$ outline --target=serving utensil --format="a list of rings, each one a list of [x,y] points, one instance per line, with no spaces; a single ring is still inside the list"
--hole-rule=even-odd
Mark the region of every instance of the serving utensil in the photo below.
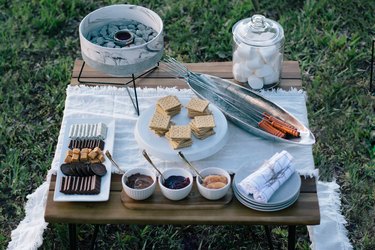
[[[182,160],[186,163],[187,163],[188,166],[193,169],[203,182],[203,180],[204,178],[194,166],[189,162],[181,151],[179,151],[178,154]]]
[[[146,150],[143,150],[142,153],[144,157],[154,168],[160,175],[162,177],[163,183],[165,179],[162,173],[155,165],[152,161],[148,154],[147,154]]]
[[[108,159],[112,162],[122,175],[123,174],[125,173],[126,172],[122,170],[119,166],[114,160],[112,156],[108,150],[106,150],[105,154]]]
[[[175,76],[184,78],[187,83],[193,91],[196,94],[201,98],[209,101],[219,108],[226,116],[230,120],[236,125],[249,132],[267,139],[286,143],[290,143],[298,145],[311,145],[315,143],[315,137],[307,127],[291,114],[276,104],[265,98],[253,91],[224,79],[210,75],[191,72],[183,65],[171,57],[164,58],[166,68],[170,70]],[[289,130],[288,126],[291,126],[291,136],[286,136],[286,133],[279,133],[280,131],[272,122],[271,117],[277,125],[283,124],[282,127],[287,130]]]

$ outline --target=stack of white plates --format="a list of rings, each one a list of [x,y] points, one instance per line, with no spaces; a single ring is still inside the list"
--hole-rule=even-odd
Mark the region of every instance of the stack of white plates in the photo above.
[[[237,188],[237,184],[239,183],[258,168],[261,165],[259,164],[248,163],[241,167],[237,172],[234,177],[233,182],[233,190],[236,197],[243,205],[252,209],[260,211],[269,212],[281,210],[286,208],[290,206],[295,203],[298,198],[300,193],[301,181],[299,174],[296,172],[285,182],[278,189],[270,198],[267,203],[261,203],[255,200],[252,194],[248,194],[241,191]]]

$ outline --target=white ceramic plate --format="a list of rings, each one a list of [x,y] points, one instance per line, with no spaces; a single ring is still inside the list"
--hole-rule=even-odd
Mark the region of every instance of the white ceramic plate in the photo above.
[[[248,202],[251,202],[252,204],[265,207],[270,206],[269,207],[282,205],[289,202],[291,200],[300,192],[301,183],[301,179],[298,173],[296,172],[291,175],[289,179],[282,184],[278,189],[271,197],[267,203],[260,203],[255,200],[252,195],[247,194],[241,192],[236,186],[236,189],[243,199],[244,199]],[[262,162],[260,161],[249,161],[239,168],[235,175],[233,180],[233,184],[236,185],[239,183],[249,175],[255,171],[261,166]]]
[[[239,202],[245,206],[254,210],[265,212],[272,212],[281,210],[287,208],[292,205],[296,202],[299,196],[299,193],[288,202],[282,205],[274,207],[260,207],[249,203],[240,197],[238,193],[234,192],[235,196],[239,201]]]
[[[259,208],[259,209],[268,210],[279,209],[280,207],[284,207],[291,203],[294,203],[295,200],[298,199],[300,193],[298,192],[295,196],[291,197],[291,199],[277,205],[271,205],[263,203],[255,203],[251,200],[246,197],[245,197],[240,193],[235,184],[232,185],[233,191],[235,193],[237,198],[242,200],[244,202],[250,207]]]
[[[111,178],[111,170],[112,164],[107,158],[103,163],[106,167],[107,171],[106,175],[101,177],[101,184],[100,193],[96,195],[69,194],[60,193],[61,183],[62,178],[64,175],[59,168],[57,172],[56,182],[54,196],[54,201],[59,202],[94,202],[107,201],[109,198]],[[65,128],[65,137],[63,141],[62,150],[59,165],[61,165],[64,161],[70,140],[69,136],[69,129],[72,124],[84,123],[88,123],[92,124],[101,122],[107,125],[107,137],[106,135],[104,150],[108,150],[112,153],[113,149],[115,130],[115,121],[111,119],[106,119],[102,118],[98,119],[94,118],[83,118],[79,119],[68,119]]]
[[[168,140],[164,137],[160,137],[151,130],[149,128],[149,123],[155,111],[155,105],[144,111],[141,114],[137,121],[135,128],[135,138],[139,146],[143,149],[145,149],[154,156],[164,160],[175,161],[181,160],[177,154],[178,151],[182,151],[186,158],[192,161],[203,159],[216,153],[227,143],[227,136],[228,126],[226,118],[220,110],[212,104],[209,104],[209,109],[211,110],[215,120],[215,134],[203,140],[199,140],[192,135],[193,142],[192,146],[176,150],[173,149],[169,144]],[[180,113],[170,119],[178,125],[188,125],[191,119],[187,115],[187,109],[183,107]],[[180,98],[181,103],[186,106],[190,99],[190,98],[184,99]]]

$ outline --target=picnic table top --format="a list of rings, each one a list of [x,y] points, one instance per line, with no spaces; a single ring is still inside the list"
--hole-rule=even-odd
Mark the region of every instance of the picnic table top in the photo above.
[[[65,223],[100,224],[234,224],[301,225],[315,225],[320,223],[320,217],[315,178],[307,178],[301,177],[302,183],[300,195],[296,203],[286,209],[275,212],[261,212],[250,209],[239,203],[235,198],[223,208],[215,209],[183,209],[145,210],[129,209],[124,206],[121,200],[121,175],[112,174],[109,200],[105,202],[53,202],[56,176],[53,176],[50,184],[45,213],[46,222]],[[153,72],[136,81],[137,87],[158,87],[156,86],[186,88],[186,83],[161,70],[162,66]],[[214,62],[212,63],[191,63],[186,65],[191,70],[218,76],[227,79],[233,79],[231,71],[231,62]],[[281,83],[278,87],[285,89],[296,88],[301,88],[301,77],[298,63],[293,61],[286,61],[283,65],[283,71]],[[80,77],[86,81],[106,81],[122,83],[126,78],[111,77],[86,66]],[[79,84],[77,79],[82,64],[82,60],[76,60],[72,74],[71,85]]]
[[[161,64],[159,68],[146,76],[137,80],[137,87],[157,87],[159,86],[166,87],[188,88],[187,84],[182,79],[177,79],[167,72]],[[232,62],[211,62],[207,63],[187,63],[185,64],[191,71],[209,74],[220,77],[224,79],[233,80],[232,67]],[[301,89],[302,87],[301,74],[298,62],[296,61],[284,61],[282,67],[282,75],[280,83],[277,87],[287,90],[291,88]],[[131,78],[127,77],[116,77],[110,76],[96,70],[85,64],[84,70],[82,72],[80,80],[97,82],[99,81],[104,82],[123,83]],[[70,85],[79,85],[78,78],[83,62],[82,60],[76,60],[74,66]]]

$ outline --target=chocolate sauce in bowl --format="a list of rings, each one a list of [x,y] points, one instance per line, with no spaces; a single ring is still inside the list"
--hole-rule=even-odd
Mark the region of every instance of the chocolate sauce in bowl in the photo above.
[[[127,183],[125,184],[131,188],[136,189],[143,189],[148,187],[152,185],[154,181],[153,180],[150,176],[145,175],[137,173],[128,177]]]

